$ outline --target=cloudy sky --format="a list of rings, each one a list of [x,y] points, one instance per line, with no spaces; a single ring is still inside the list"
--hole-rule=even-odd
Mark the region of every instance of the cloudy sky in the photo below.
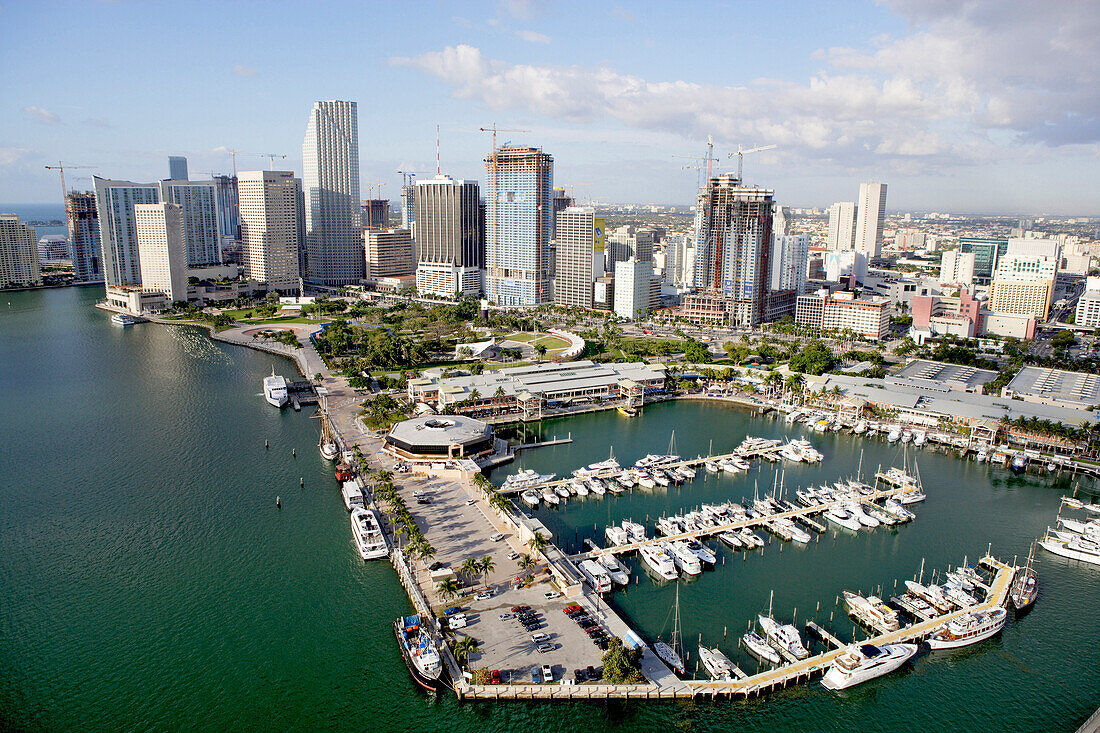
[[[889,183],[888,209],[1100,216],[1100,3],[1070,0],[976,2],[968,0],[634,3],[510,0],[502,2],[215,2],[0,2],[0,203],[59,202],[60,182],[42,166],[55,160],[97,167],[70,173],[70,184],[87,188],[90,174],[145,181],[167,176],[167,154],[187,155],[193,178],[232,169],[227,150],[239,149],[238,169],[267,167],[266,152],[288,156],[276,165],[301,171],[301,142],[309,107],[316,98],[358,100],[363,193],[396,197],[402,169],[434,174],[437,124],[443,173],[480,180],[490,139],[477,128],[493,125],[523,131],[501,133],[500,140],[540,146],[555,157],[555,183],[574,187],[576,197],[615,202],[690,203],[700,175],[696,164],[712,135],[719,168],[735,165],[727,156],[740,145],[778,145],[777,149],[744,157],[747,182],[775,188],[777,199],[792,206],[821,206],[855,197],[861,179]]]

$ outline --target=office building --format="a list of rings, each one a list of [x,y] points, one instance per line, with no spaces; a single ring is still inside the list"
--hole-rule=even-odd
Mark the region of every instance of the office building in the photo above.
[[[182,156],[169,156],[168,160],[169,164],[169,173],[168,180],[185,181],[189,179],[188,170],[187,158]]]
[[[269,290],[287,293],[299,291],[299,248],[301,181],[288,171],[249,171],[238,174],[236,189],[238,195],[243,264],[247,278],[261,283]]]
[[[476,181],[456,180],[447,176],[439,175],[431,179],[417,181],[414,187],[413,203],[416,227],[415,233],[417,289],[420,293],[450,297],[458,294],[477,296],[482,290],[482,271],[485,261],[485,244],[479,185]]]
[[[764,321],[772,244],[773,194],[772,190],[746,187],[734,174],[724,173],[711,178],[700,192],[697,203],[694,272],[694,287],[715,291],[731,300],[730,325],[736,328],[754,328]]]
[[[486,160],[487,179],[486,246],[486,296],[491,302],[502,305],[534,305],[548,301],[550,294],[550,240],[552,213],[553,158],[539,149],[528,147],[505,147],[497,148]]]
[[[1090,276],[1086,278],[1085,292],[1080,296],[1076,308],[1074,321],[1075,325],[1095,328],[1100,327],[1100,277]]]
[[[551,240],[557,240],[557,218],[560,212],[574,205],[574,199],[566,194],[564,188],[560,187],[554,187],[552,193],[552,208],[553,218],[551,224]]]
[[[103,280],[103,271],[101,265],[101,252],[99,223],[96,206],[95,194],[91,192],[74,192],[66,195],[66,216],[69,234],[70,252],[76,280],[82,282],[96,282]]]
[[[638,229],[632,226],[624,226],[619,228],[607,236],[608,267],[613,268],[616,263],[633,258],[639,261],[653,262],[654,238],[654,231],[650,229]]]
[[[828,250],[849,250],[854,249],[856,225],[856,202],[836,202],[830,206],[829,211],[827,240],[826,244]]]
[[[139,253],[141,291],[163,293],[169,304],[187,300],[187,253],[184,212],[182,205],[170,203],[136,204],[134,208],[134,224]]]
[[[34,227],[24,224],[15,214],[0,214],[0,287],[26,287],[39,285],[42,283],[36,249],[36,233]]]
[[[838,282],[847,287],[855,287],[856,283],[865,281],[867,271],[867,259],[863,253],[854,250],[828,251],[824,258],[825,280],[833,282]]]
[[[141,275],[138,246],[134,218],[134,205],[151,204],[159,202],[159,189],[157,184],[143,184],[126,181],[104,179],[93,175],[96,210],[98,214],[103,272],[107,286],[141,285]]]
[[[926,233],[908,230],[897,231],[894,240],[895,248],[902,250],[924,250],[928,245],[928,239]]]
[[[219,220],[217,196],[217,185],[212,181],[192,181],[182,180],[164,180],[159,182],[160,202],[178,204],[182,207],[187,248],[188,267],[199,267],[212,264],[220,263],[222,259],[219,232]]]
[[[390,201],[383,199],[370,199],[362,201],[362,227],[369,229],[385,229],[389,227]]]
[[[634,320],[644,317],[650,306],[650,280],[652,276],[652,269],[650,263],[632,259],[616,263],[615,268],[613,303],[615,314],[623,318]]]
[[[1002,254],[1008,249],[1008,238],[974,237],[960,237],[958,251],[962,253],[973,253],[975,257],[974,268],[974,275],[975,283],[984,285],[989,284]]]
[[[791,211],[790,207],[783,207],[777,206],[773,218],[773,236],[778,237],[788,236],[791,219]]]
[[[57,264],[70,261],[71,254],[68,239],[63,235],[43,235],[37,241],[37,257],[40,265],[49,264]]]
[[[889,332],[890,321],[889,312],[889,302],[886,298],[856,299],[854,293],[845,291],[831,294],[823,288],[816,293],[798,296],[795,315],[795,322],[816,331],[827,330],[838,332],[849,330],[860,336],[873,340],[880,340],[886,337]]]
[[[966,285],[973,285],[976,257],[974,252],[961,252],[957,250],[949,250],[942,253],[939,280],[941,285],[951,284]]]
[[[361,227],[358,132],[357,127],[357,103],[349,101],[320,101],[315,103],[311,111],[303,143],[303,183],[308,279],[317,284],[335,287],[358,283],[363,277],[365,268]]]
[[[1030,316],[1042,321],[1047,318],[1052,301],[1058,265],[1058,245],[1054,240],[1011,239],[1007,250],[1001,257],[989,289],[989,310],[993,312]]]
[[[364,228],[363,232],[366,269],[366,280],[373,281],[390,277],[403,277],[416,273],[415,249],[411,234],[408,229],[379,229],[373,230]],[[442,294],[429,289],[421,289],[418,282],[418,291],[425,294]],[[455,290],[451,290],[447,295],[454,295]]]
[[[887,183],[861,183],[857,207],[856,227],[853,247],[864,254],[868,261],[880,257],[885,219],[887,188]]]
[[[774,235],[773,240],[773,248],[771,256],[771,270],[769,288],[774,291],[792,290],[797,294],[802,294],[807,279],[809,252],[809,235]]]
[[[557,213],[556,273],[554,287],[554,303],[558,305],[579,307],[588,309],[594,307],[594,285],[596,280],[605,274],[604,256],[605,250],[604,217],[596,217],[593,207],[572,206]]]
[[[219,235],[224,240],[234,241],[240,239],[239,226],[239,209],[238,182],[236,177],[222,175],[213,177],[216,192],[219,221],[218,225]]]
[[[415,185],[404,185],[401,190],[401,228],[413,232],[415,219]]]

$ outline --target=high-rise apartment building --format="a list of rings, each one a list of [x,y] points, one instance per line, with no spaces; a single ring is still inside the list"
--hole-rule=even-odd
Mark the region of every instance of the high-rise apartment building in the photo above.
[[[414,230],[415,214],[415,185],[404,185],[401,190],[401,228],[408,230],[411,232]]]
[[[730,325],[736,328],[754,328],[762,322],[765,316],[772,244],[773,194],[771,190],[744,186],[735,174],[723,173],[709,179],[699,194],[696,213],[696,234],[694,272],[694,286],[723,294],[731,302]]]
[[[197,267],[222,262],[219,235],[219,219],[217,185],[214,181],[192,181],[181,179],[159,181],[160,202],[177,204],[182,207],[187,248],[187,262],[189,267]]]
[[[1008,238],[970,237],[960,237],[958,251],[962,253],[971,253],[975,254],[974,271],[974,279],[976,284],[988,284],[992,278],[1001,256],[1008,248]]]
[[[485,260],[485,240],[480,205],[480,190],[477,181],[456,180],[447,176],[439,175],[431,179],[417,181],[414,187],[414,197],[417,288],[419,292],[449,297],[459,293],[476,296],[482,291],[482,271]]]
[[[769,284],[770,289],[774,291],[789,290],[801,295],[807,280],[809,252],[809,234],[774,236]]]
[[[868,260],[880,257],[885,219],[887,188],[887,184],[870,182],[860,184],[854,248],[865,255]]]
[[[180,181],[185,181],[189,179],[188,170],[187,158],[182,156],[169,156],[168,160],[169,164],[169,180]]]
[[[299,248],[301,181],[290,171],[251,171],[238,174],[236,191],[238,196],[243,261],[246,277],[265,284],[269,290],[283,292],[297,291],[299,287]]]
[[[653,229],[636,228],[632,226],[620,227],[608,236],[608,267],[612,269],[615,263],[633,258],[640,261],[653,262],[654,234]]]
[[[410,231],[406,229],[371,229],[363,228],[367,280],[376,281],[382,278],[408,276],[414,274],[416,267],[414,245]],[[418,291],[427,294],[428,290],[420,290],[418,281]],[[453,289],[445,295],[455,295]]]
[[[171,203],[156,203],[152,204],[135,204],[134,209],[134,226],[139,252],[141,289],[145,292],[159,292],[165,295],[169,303],[187,301],[187,250],[183,206]]]
[[[303,181],[308,278],[315,283],[330,286],[340,286],[358,283],[363,278],[365,267],[361,228],[358,131],[357,126],[357,103],[349,101],[318,101],[312,107],[303,143]]]
[[[594,282],[605,274],[604,255],[605,249],[604,218],[595,216],[593,207],[571,206],[557,213],[557,238],[554,301],[557,305],[594,308]]]
[[[1052,301],[1059,260],[1059,249],[1057,241],[1036,239],[1010,239],[1007,251],[1001,257],[989,289],[988,309],[993,312],[1032,316],[1043,322],[1048,317]]]
[[[533,305],[548,301],[550,294],[550,242],[552,211],[553,158],[535,147],[498,147],[486,160],[487,179],[486,246],[486,296],[492,302],[504,305]]]
[[[82,282],[97,282],[103,279],[99,225],[94,192],[73,192],[66,195],[66,216],[69,234],[70,250],[76,280]]]
[[[632,259],[616,263],[615,271],[613,301],[615,314],[633,321],[644,316],[650,305],[650,280],[652,276],[651,263]]]
[[[137,285],[141,283],[141,274],[134,214],[134,205],[158,203],[159,199],[159,189],[156,183],[145,184],[94,177],[95,202],[99,220],[100,240],[102,255],[102,268],[107,286]]]
[[[969,286],[973,284],[975,267],[975,254],[971,252],[961,252],[957,250],[944,251],[941,257],[941,265],[939,279],[940,285],[953,284]]]
[[[854,248],[856,225],[856,202],[836,202],[830,206],[829,211],[827,240],[826,245],[829,250],[849,250]]]
[[[560,212],[574,205],[574,199],[566,194],[565,188],[560,187],[554,187],[552,194],[552,213],[553,217],[551,221],[551,239],[557,240],[557,217]]]
[[[223,239],[232,240],[239,240],[239,206],[237,178],[223,175],[212,178],[216,188],[219,222],[219,234]]]
[[[0,214],[0,287],[15,287],[41,285],[41,278],[36,246],[36,233],[34,227],[23,223],[18,216],[11,214]]]

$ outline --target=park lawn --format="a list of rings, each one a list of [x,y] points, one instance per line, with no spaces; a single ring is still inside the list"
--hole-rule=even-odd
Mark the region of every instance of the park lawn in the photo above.
[[[500,337],[504,340],[526,343],[531,341],[539,336],[539,334],[534,334],[522,332],[517,332]]]
[[[569,342],[562,338],[550,335],[546,335],[540,337],[533,342],[532,345],[540,343],[546,346],[548,350],[563,350],[569,347]]]

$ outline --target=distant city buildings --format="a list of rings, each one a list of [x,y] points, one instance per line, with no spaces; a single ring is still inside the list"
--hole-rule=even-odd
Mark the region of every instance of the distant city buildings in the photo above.
[[[866,280],[868,263],[865,253],[855,250],[840,250],[836,251],[828,251],[824,258],[825,280],[842,283],[846,287],[853,287],[859,282]]]
[[[959,239],[958,253],[974,253],[974,280],[976,284],[987,285],[991,282],[993,275],[1001,256],[1008,247],[1008,238],[990,237],[972,237],[964,236]]]
[[[482,273],[485,262],[485,241],[480,200],[480,188],[476,181],[456,180],[448,176],[439,175],[431,179],[417,181],[413,189],[413,205],[415,224],[416,261],[415,265],[417,289],[419,293],[448,297],[457,294],[478,296],[482,290]]]
[[[263,284],[267,289],[284,293],[297,292],[300,284],[299,255],[301,229],[300,216],[301,181],[288,171],[253,171],[240,173],[237,182],[243,261],[246,277]]]
[[[184,181],[189,179],[188,170],[187,158],[182,156],[169,156],[168,160],[169,164],[169,180]]]
[[[1079,326],[1096,328],[1100,326],[1100,277],[1091,276],[1086,279],[1086,290],[1080,297],[1076,307],[1074,323]]]
[[[961,252],[957,250],[949,250],[942,253],[939,280],[941,285],[954,284],[970,286],[974,281],[976,256],[974,252]]]
[[[36,248],[36,233],[33,227],[25,224],[15,214],[0,214],[0,287],[28,287],[42,284]]]
[[[849,250],[854,249],[856,225],[856,204],[852,202],[836,202],[829,208],[828,221],[828,227],[826,245],[828,250]]]
[[[880,257],[882,244],[886,207],[887,184],[870,182],[860,184],[854,246],[856,250],[862,252],[868,260]]]
[[[68,239],[63,235],[44,235],[38,239],[37,246],[37,257],[40,265],[49,264],[56,264],[70,261],[70,251]]]
[[[216,192],[219,221],[218,226],[219,234],[223,240],[236,241],[239,237],[239,210],[237,178],[229,176],[221,175],[213,177]]]
[[[94,192],[74,192],[67,193],[65,204],[66,216],[69,235],[70,254],[72,261],[76,280],[80,282],[95,282],[103,280],[99,223]]]
[[[556,273],[554,287],[554,304],[590,309],[594,307],[594,285],[596,280],[605,274],[604,256],[605,250],[604,217],[595,217],[595,210],[591,207],[571,206],[557,213]]]
[[[769,286],[772,291],[789,290],[801,295],[807,280],[809,252],[809,236],[805,234],[799,235],[774,235],[773,240],[773,249],[771,255],[771,271],[769,281]]]
[[[1010,239],[1008,249],[1001,257],[989,289],[989,310],[998,313],[1031,316],[1042,322],[1047,318],[1052,302],[1059,258],[1058,244],[1054,240],[1032,239]]]
[[[650,305],[650,280],[652,276],[651,263],[632,259],[616,263],[614,277],[614,311],[616,315],[629,320],[636,320],[645,315]]]
[[[557,218],[560,212],[574,205],[574,199],[566,194],[566,191],[561,187],[554,187],[552,193],[552,210],[553,218],[551,224],[551,239],[557,240]]]
[[[169,303],[187,302],[187,252],[184,211],[182,205],[171,203],[155,203],[134,205],[134,225],[139,252],[141,289],[145,292],[163,293]]]
[[[363,278],[365,269],[361,228],[357,102],[332,100],[316,102],[311,110],[303,143],[303,184],[308,278],[312,283],[333,287],[356,284]]]
[[[486,160],[487,181],[486,242],[486,296],[491,302],[502,305],[534,305],[548,301],[550,295],[550,242],[552,207],[553,158],[539,149],[528,147],[505,147],[496,148]]]
[[[159,191],[157,184],[144,184],[127,181],[105,179],[93,175],[96,204],[99,222],[102,263],[106,284],[112,286],[141,285],[141,274],[134,211],[135,205],[158,203]]]
[[[857,335],[874,340],[882,340],[889,332],[890,321],[889,310],[890,303],[886,298],[857,299],[854,293],[845,291],[832,294],[823,289],[815,293],[799,296],[797,300],[795,319],[797,323],[813,330],[832,330],[840,332],[849,330]]]

